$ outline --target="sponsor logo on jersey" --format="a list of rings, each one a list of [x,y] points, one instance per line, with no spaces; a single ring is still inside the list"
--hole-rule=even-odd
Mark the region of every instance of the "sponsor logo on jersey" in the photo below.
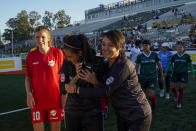
[[[31,64],[35,64],[33,65],[38,64],[39,64],[39,62],[34,62]]]
[[[54,60],[50,60],[48,65],[50,66],[54,66],[55,65],[55,61]]]
[[[109,76],[111,77],[107,78],[106,83],[106,85],[110,85],[112,82],[113,84],[114,78],[115,77]]]
[[[65,74],[63,72],[60,77],[61,82],[65,82]]]
[[[51,116],[56,116],[57,112],[56,110],[51,110],[50,112]]]

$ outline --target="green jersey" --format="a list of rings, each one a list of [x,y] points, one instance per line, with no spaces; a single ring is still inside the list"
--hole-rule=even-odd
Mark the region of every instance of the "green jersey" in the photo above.
[[[143,52],[142,54],[138,55],[136,62],[136,63],[140,65],[140,78],[144,80],[149,80],[156,79],[157,77],[157,73],[156,64],[159,60],[160,62],[160,59],[157,53],[153,52],[152,53],[151,51],[149,55],[147,55]]]
[[[174,64],[173,72],[176,73],[183,73],[188,72],[188,64],[192,62],[190,55],[184,53],[184,54],[180,56],[177,52],[176,54],[173,55],[171,59],[171,63]]]

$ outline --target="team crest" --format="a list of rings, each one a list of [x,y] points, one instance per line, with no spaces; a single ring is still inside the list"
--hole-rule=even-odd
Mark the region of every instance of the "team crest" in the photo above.
[[[65,82],[65,74],[63,72],[60,77],[61,82]]]
[[[111,77],[107,78],[106,83],[106,85],[110,85],[112,82],[113,84],[114,78],[115,77],[109,76]]]
[[[56,110],[51,110],[50,112],[51,116],[56,116],[57,112]]]
[[[48,65],[50,66],[54,66],[55,65],[55,61],[54,60],[50,60]]]

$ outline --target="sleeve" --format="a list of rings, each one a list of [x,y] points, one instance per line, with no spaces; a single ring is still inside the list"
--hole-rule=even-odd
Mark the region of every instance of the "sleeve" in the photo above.
[[[26,74],[25,72],[26,76],[27,77],[32,78],[33,74],[32,73],[31,58],[29,53],[27,56],[26,63]]]
[[[68,64],[65,59],[64,61],[61,69],[60,78],[60,86],[61,94],[66,94],[66,92],[65,88],[64,88],[66,83],[69,83],[69,78],[68,67],[67,69]]]
[[[59,67],[59,71],[61,71],[61,68],[63,63],[64,57],[63,53],[59,48],[59,58],[58,56],[59,60],[58,58]]]
[[[189,64],[190,71],[191,70],[193,76],[195,74],[194,69],[191,61]]]
[[[160,58],[158,54],[156,52],[155,55],[155,60],[156,62],[160,61]]]
[[[189,55],[188,54],[187,62],[190,63],[192,62],[191,56]]]
[[[83,97],[99,97],[110,96],[115,90],[119,88],[121,84],[125,81],[130,74],[130,73],[129,69],[130,70],[128,65],[122,64],[118,64],[118,66],[117,66],[111,70],[110,76],[107,78],[105,84],[104,83],[103,88],[99,87],[101,88],[80,88],[80,93],[79,95]]]
[[[171,59],[166,68],[165,72],[166,74],[174,62],[175,56],[174,54],[172,57],[171,55]]]
[[[173,63],[175,58],[174,59],[174,54],[171,58],[170,62]]]
[[[84,97],[103,97],[107,96],[108,93],[107,92],[106,88],[84,88],[80,87],[79,96]]]

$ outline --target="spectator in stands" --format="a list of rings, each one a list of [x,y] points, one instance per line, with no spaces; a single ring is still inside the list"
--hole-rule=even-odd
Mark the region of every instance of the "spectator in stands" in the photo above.
[[[159,44],[156,40],[153,44],[153,51],[159,51]]]
[[[165,73],[167,73],[172,65],[173,64],[174,64],[173,71],[171,79],[171,87],[173,94],[174,92],[175,98],[174,96],[174,101],[177,101],[177,108],[181,108],[182,107],[181,102],[182,104],[182,100],[184,93],[184,87],[187,82],[188,84],[188,65],[190,68],[192,73],[192,77],[194,80],[194,72],[191,57],[186,53],[185,52],[185,48],[184,43],[180,42],[177,42],[177,53],[172,56],[171,60],[166,69]],[[177,93],[176,86],[178,84],[179,84],[179,89]]]
[[[59,85],[60,71],[63,60],[63,54],[61,50],[53,47],[51,40],[50,32],[48,28],[44,26],[40,26],[35,29],[35,40],[37,47],[35,50],[28,53],[26,63],[26,73],[25,84],[27,96],[27,105],[31,108],[31,112],[32,120],[34,131],[44,131],[44,122],[49,120],[50,124],[51,131],[60,131],[61,123],[61,121],[64,117],[64,111],[61,106]]]
[[[63,95],[63,99],[65,107],[65,117],[66,131],[84,131],[82,130],[91,131],[103,131],[102,111],[101,108],[101,97],[87,98],[82,97],[78,95],[77,96],[76,89],[73,93],[75,94],[71,94],[68,92],[66,92],[65,87],[69,85],[69,84],[73,84],[78,87],[85,88],[92,88],[97,86],[91,84],[86,81],[79,79],[78,78],[78,68],[76,68],[76,66],[79,62],[83,62],[82,68],[85,69],[95,72],[95,75],[99,78],[97,79],[101,81],[103,75],[105,72],[103,67],[102,69],[103,62],[103,58],[97,57],[95,52],[91,47],[90,49],[90,45],[89,41],[86,36],[82,35],[73,35],[69,37],[64,42],[64,52],[65,52],[68,59],[69,60],[64,60],[63,64],[62,66],[60,83],[61,91]]]
[[[172,52],[168,51],[169,47],[169,44],[165,42],[165,44],[164,42],[161,46],[161,50],[158,55],[159,55],[161,64],[163,69],[163,71],[164,73],[169,63],[172,56]],[[165,98],[168,99],[170,98],[169,94],[170,86],[170,82],[172,71],[172,69],[170,68],[165,77],[165,83],[166,93]],[[160,97],[164,97],[164,84],[162,80],[161,79],[161,74],[162,73],[158,72],[158,81],[160,89]]]
[[[162,80],[162,82],[164,78],[163,71],[163,70],[160,63],[160,59],[157,53],[153,52],[152,53],[150,49],[151,45],[151,44],[149,40],[145,40],[142,42],[143,48],[143,53],[139,55],[138,56],[136,62],[136,70],[137,72],[140,64],[140,71],[139,80],[142,88],[146,93],[150,99],[152,105],[152,109],[153,113],[155,111],[156,103],[156,99],[155,92],[154,92],[157,82],[157,70],[156,66],[158,66],[159,71],[160,70]]]
[[[116,30],[112,30],[105,33],[103,39],[102,49],[104,58],[109,59],[105,64],[110,68],[104,72],[104,77],[103,75],[104,81],[102,85],[97,79],[96,76],[92,73],[88,71],[80,70],[79,77],[93,84],[94,86],[99,85],[100,88],[87,88],[79,87],[76,92],[82,97],[92,97],[109,96],[117,116],[117,123],[118,131],[126,131],[130,130],[137,131],[149,131],[151,122],[151,111],[150,106],[138,82],[138,80],[134,66],[126,57],[124,51],[124,47],[125,39],[122,33]],[[68,84],[64,87],[66,87],[67,92],[73,93],[77,86]]]
[[[135,47],[131,48],[130,58],[132,62],[134,65],[135,66],[136,65],[136,61],[137,57],[141,52],[140,50],[141,44],[141,40],[136,40],[135,45]]]

